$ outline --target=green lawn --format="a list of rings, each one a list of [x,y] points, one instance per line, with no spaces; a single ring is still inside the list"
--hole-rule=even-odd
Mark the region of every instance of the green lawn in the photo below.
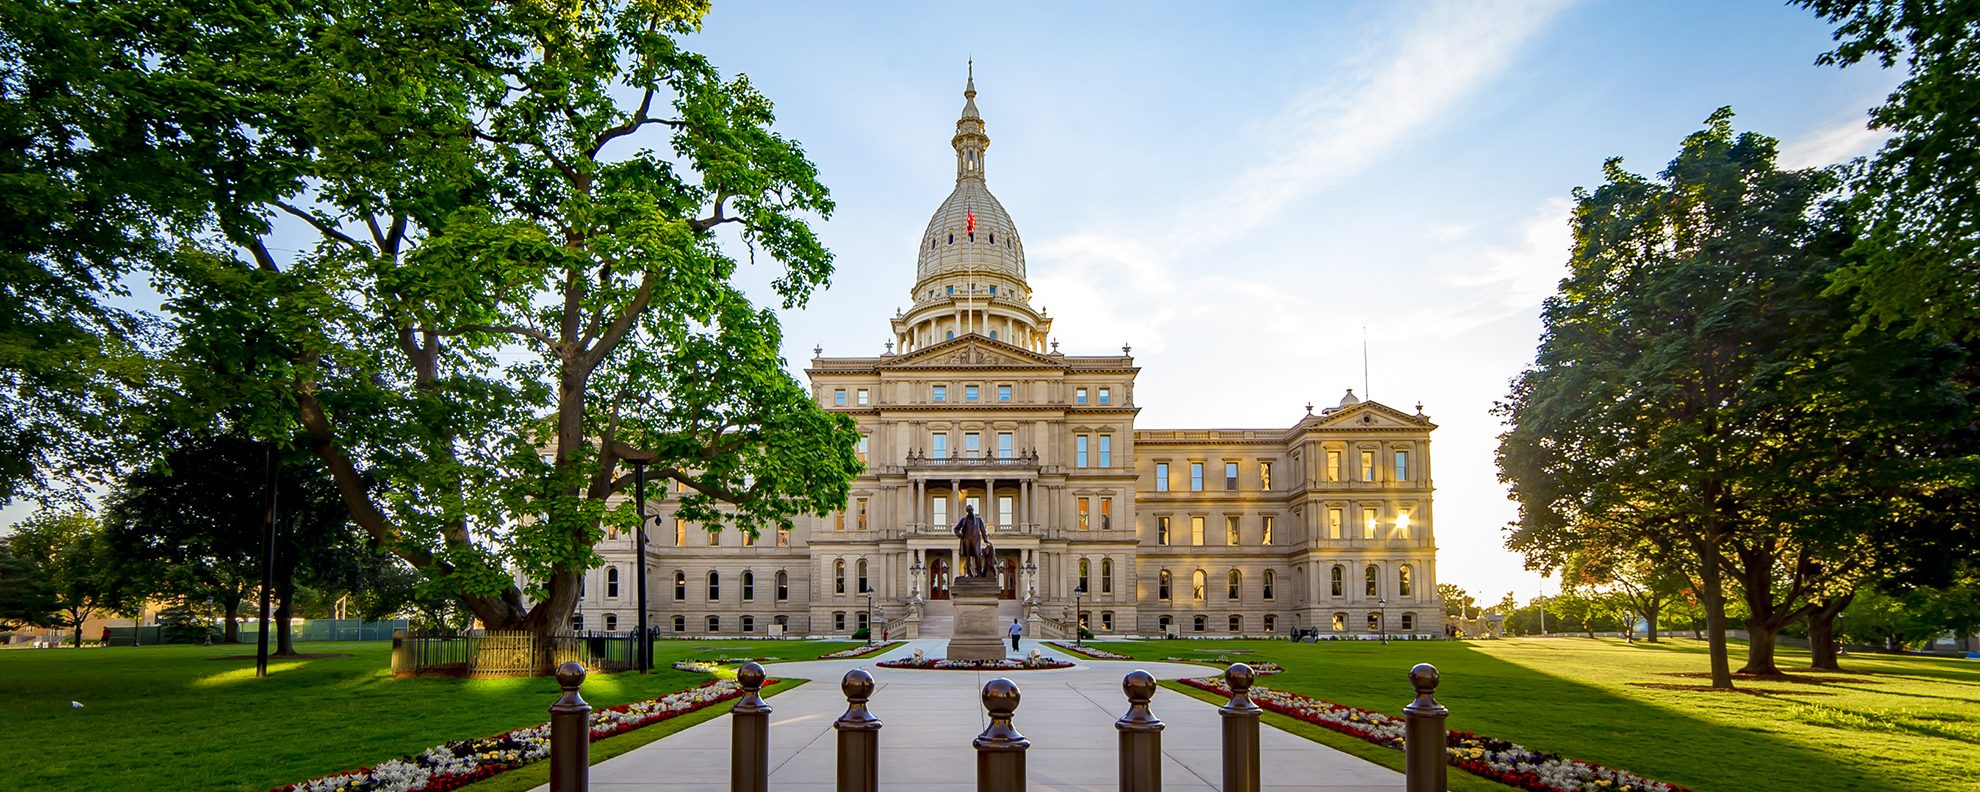
[[[185,646],[0,652],[0,720],[9,739],[0,740],[0,789],[69,789],[110,790],[197,789],[259,790],[392,759],[452,740],[486,736],[545,721],[558,687],[551,678],[471,680],[391,677],[387,671],[389,643],[303,643],[305,653],[348,653],[351,657],[273,661],[268,679],[253,678],[253,660],[216,658],[252,653],[252,646]],[[798,661],[852,645],[846,642],[770,641],[664,641],[657,643],[655,673],[592,675],[582,693],[595,708],[654,697],[702,683],[708,677],[667,668],[677,659],[760,655]],[[593,744],[594,761],[725,711],[721,704],[706,711]]]
[[[1742,693],[1707,692],[1705,647],[1688,639],[1653,645],[1605,639],[1552,638],[1475,642],[1293,644],[1285,641],[1164,641],[1104,643],[1104,648],[1144,660],[1211,656],[1227,650],[1252,650],[1232,658],[1255,657],[1286,665],[1286,674],[1261,678],[1261,685],[1398,716],[1412,695],[1405,674],[1415,662],[1433,662],[1443,674],[1437,698],[1451,710],[1449,726],[1703,790],[1980,790],[1980,661],[1857,654],[1844,657],[1844,674],[1810,674],[1806,654],[1783,649],[1780,663],[1794,681],[1738,679]],[[1303,724],[1300,732],[1399,768],[1401,755]],[[1503,788],[1454,771],[1454,789]],[[1274,716],[1276,725],[1298,722]]]

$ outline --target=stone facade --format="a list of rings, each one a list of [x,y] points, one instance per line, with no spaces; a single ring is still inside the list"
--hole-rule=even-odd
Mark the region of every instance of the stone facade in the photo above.
[[[1009,215],[985,186],[986,136],[971,80],[956,131],[957,183],[921,237],[912,308],[891,318],[892,341],[875,357],[814,357],[806,371],[820,405],[856,419],[867,471],[854,481],[846,510],[749,543],[735,531],[713,534],[673,519],[670,496],[655,497],[656,522],[649,538],[650,620],[663,634],[767,637],[775,624],[791,635],[848,635],[872,618],[897,638],[910,629],[939,634],[957,546],[950,529],[969,503],[984,517],[998,554],[1005,615],[1026,618],[1032,637],[1056,637],[1067,630],[1077,602],[1078,620],[1098,634],[1203,637],[1280,634],[1317,627],[1321,636],[1442,635],[1444,610],[1436,595],[1429,418],[1346,394],[1337,407],[1308,411],[1286,428],[1184,430],[1138,429],[1133,350],[1104,355],[1065,355],[1050,338],[1051,319],[1031,306],[1021,240]],[[587,628],[625,630],[636,624],[632,543],[617,535],[599,547],[607,563],[589,574],[580,613]]]

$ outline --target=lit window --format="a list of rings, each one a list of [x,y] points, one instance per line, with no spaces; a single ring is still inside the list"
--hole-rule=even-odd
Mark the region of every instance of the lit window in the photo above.
[[[1397,516],[1394,534],[1395,538],[1402,539],[1406,539],[1410,538],[1410,532],[1412,523],[1411,512],[1407,509],[1400,509]]]
[[[1364,596],[1372,598],[1378,596],[1379,586],[1379,571],[1377,566],[1371,564],[1365,567],[1364,582]]]
[[[1100,623],[1101,631],[1106,632],[1111,632],[1114,628],[1114,613],[1110,611],[1103,611],[1100,616]]]
[[[1193,516],[1190,518],[1191,540],[1190,544],[1194,546],[1202,546],[1204,543],[1204,518],[1200,516]]]
[[[1367,482],[1371,482],[1375,480],[1375,472],[1374,453],[1371,451],[1363,451],[1361,454],[1361,481]]]
[[[675,523],[675,543],[677,547],[684,547],[686,543],[687,525],[685,519],[676,518]]]
[[[931,456],[936,459],[946,459],[948,456],[948,435],[944,432],[937,432],[932,434],[931,445]]]
[[[1363,508],[1362,513],[1362,539],[1377,539],[1378,510],[1374,508]]]
[[[1274,544],[1274,537],[1275,517],[1268,515],[1262,517],[1262,534],[1261,545],[1266,546],[1270,546]]]
[[[964,389],[965,402],[977,402],[979,399],[979,387],[976,385],[966,385]]]
[[[1103,558],[1101,565],[1101,594],[1111,594],[1113,591],[1113,566],[1111,558]]]
[[[1271,600],[1275,598],[1275,574],[1274,570],[1265,570],[1262,574],[1262,599]]]
[[[1090,439],[1088,435],[1082,434],[1076,436],[1076,468],[1085,468],[1089,466],[1088,448]]]
[[[834,580],[835,594],[840,595],[846,594],[846,565],[844,559],[839,559],[834,561]]]
[[[1098,466],[1103,468],[1111,466],[1111,435],[1107,434],[1101,434],[1099,438]]]
[[[1080,405],[1087,404],[1088,396],[1088,389],[1083,387],[1075,389],[1075,404]]]
[[[1347,613],[1334,613],[1331,619],[1331,627],[1334,632],[1344,632],[1346,628]]]
[[[777,547],[790,547],[790,529],[780,527],[777,531]]]
[[[1232,546],[1237,546],[1241,544],[1240,535],[1239,517],[1234,515],[1227,516],[1227,545]]]
[[[1411,566],[1406,564],[1398,567],[1398,581],[1397,592],[1399,597],[1408,597],[1413,596],[1413,579]]]
[[[1374,632],[1381,630],[1381,614],[1376,612],[1370,612],[1367,617],[1367,631]]]
[[[1325,480],[1331,482],[1340,480],[1340,476],[1342,461],[1341,452],[1337,451],[1327,451],[1327,466],[1325,471]]]
[[[1275,615],[1268,614],[1263,617],[1263,632],[1267,634],[1275,633],[1276,629],[1276,622]]]
[[[753,547],[756,543],[756,535],[748,531],[739,528],[739,532],[741,536],[742,545],[745,547]]]
[[[946,402],[947,389],[946,385],[934,385],[932,388],[932,401],[937,403]]]
[[[1171,544],[1171,518],[1166,516],[1157,517],[1157,546],[1167,546]]]
[[[674,599],[677,601],[684,601],[686,596],[686,580],[684,571],[676,571],[674,575]]]
[[[1272,490],[1272,478],[1273,466],[1271,462],[1260,462],[1260,469],[1261,489],[1267,491]]]
[[[1328,539],[1343,539],[1344,514],[1342,509],[1335,508],[1328,510],[1327,516],[1328,522]]]
[[[1078,530],[1089,530],[1089,508],[1090,502],[1089,498],[1084,497],[1080,497],[1076,499],[1076,525]]]
[[[837,406],[845,406],[847,403],[847,393],[844,388],[834,390],[834,404]]]
[[[997,388],[997,401],[1002,402],[1008,402],[1012,400],[1012,385],[999,385]]]
[[[1091,591],[1090,584],[1090,560],[1082,558],[1078,560],[1077,571],[1077,589],[1080,591]]]
[[[721,532],[719,526],[715,526],[706,531],[708,539],[708,547],[714,547],[719,546],[720,542]]]
[[[1238,488],[1238,464],[1235,462],[1225,462],[1225,482],[1227,491],[1236,491]]]
[[[870,404],[870,389],[862,388],[856,391],[856,403],[863,406]]]
[[[1330,577],[1331,585],[1331,596],[1336,597],[1340,597],[1344,596],[1344,569],[1341,565],[1336,565],[1332,568]]]
[[[1169,491],[1169,484],[1170,472],[1168,463],[1157,463],[1155,467],[1155,488],[1157,492],[1165,492]]]
[[[834,531],[844,531],[846,524],[844,511],[839,511],[834,514]]]
[[[1097,400],[1099,404],[1111,404],[1110,392],[1109,388],[1102,387],[1098,389]]]
[[[1190,465],[1190,491],[1202,491],[1204,483],[1204,468],[1203,463],[1193,461]]]
[[[864,498],[860,498],[856,500],[857,512],[857,529],[861,531],[868,530],[868,499]]]
[[[1111,530],[1111,503],[1112,499],[1109,497],[1104,497],[1100,499],[1100,526],[1101,530]]]
[[[1158,600],[1164,601],[1168,601],[1172,599],[1172,577],[1170,571],[1166,569],[1161,569],[1158,574]]]
[[[1206,600],[1207,573],[1203,570],[1199,569],[1192,572],[1192,600],[1200,602]]]

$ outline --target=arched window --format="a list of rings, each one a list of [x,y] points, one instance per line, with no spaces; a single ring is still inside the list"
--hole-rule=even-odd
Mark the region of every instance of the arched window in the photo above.
[[[1264,599],[1271,600],[1275,598],[1275,570],[1264,570],[1262,578],[1262,595]]]
[[[1227,598],[1234,601],[1241,599],[1242,582],[1241,573],[1238,569],[1231,569],[1227,575]]]
[[[1167,635],[1172,624],[1172,618],[1167,615],[1163,615],[1158,618],[1158,628],[1160,633]]]
[[[839,559],[834,561],[834,578],[835,594],[842,595],[846,594],[846,565],[844,559]]]
[[[1110,595],[1113,591],[1113,566],[1111,558],[1103,558],[1101,562],[1101,593]]]
[[[785,601],[789,599],[789,579],[786,571],[780,570],[775,574],[775,598],[779,601]]]
[[[677,570],[674,574],[674,599],[677,601],[684,601],[686,593],[685,575],[683,571]]]
[[[1199,602],[1204,601],[1206,597],[1207,575],[1205,571],[1201,569],[1197,569],[1192,574],[1192,599]]]
[[[1192,621],[1192,628],[1194,632],[1205,632],[1207,629],[1207,617],[1203,615],[1195,615]]]
[[[1082,558],[1078,560],[1078,573],[1077,590],[1085,592],[1089,592],[1092,590],[1089,585],[1090,563],[1088,559]]]
[[[998,340],[998,332],[992,329],[989,333],[989,338],[992,340]]]
[[[604,615],[603,623],[605,632],[617,631],[618,621],[616,614],[612,613],[608,613]]]
[[[952,339],[955,337],[955,333],[952,329],[946,333],[946,339]]]
[[[744,615],[740,619],[741,632],[748,633],[753,633],[755,624],[753,616]]]
[[[1398,567],[1398,587],[1397,591],[1399,597],[1409,597],[1413,595],[1412,567],[1406,564]]]
[[[1381,630],[1381,618],[1382,614],[1378,612],[1370,612],[1367,617],[1367,629],[1371,632],[1375,632]]]
[[[1346,630],[1347,618],[1347,613],[1334,613],[1331,618],[1331,627],[1334,632],[1343,632]]]
[[[1161,569],[1158,574],[1158,600],[1164,601],[1168,601],[1172,600],[1172,576],[1170,571],[1166,569]]]
[[[606,574],[606,596],[609,598],[616,598],[620,596],[620,577],[618,567],[608,567]]]
[[[720,574],[716,571],[709,571],[707,578],[707,600],[711,602],[719,601],[720,597]]]
[[[788,629],[789,623],[788,617],[783,615],[778,615],[773,618],[773,624],[778,627]]]
[[[1379,586],[1378,579],[1379,571],[1376,565],[1371,564],[1365,567],[1365,596],[1370,597],[1374,597],[1378,596]]]
[[[1339,565],[1334,565],[1331,570],[1331,595],[1338,598],[1344,595],[1344,568]]]
[[[857,560],[856,569],[857,574],[856,578],[857,588],[855,593],[865,594],[869,591],[867,567],[867,562],[864,558]]]
[[[745,570],[742,575],[742,601],[754,601],[754,576],[753,571]]]
[[[1266,635],[1276,632],[1276,617],[1272,614],[1268,614],[1264,616],[1263,631]]]

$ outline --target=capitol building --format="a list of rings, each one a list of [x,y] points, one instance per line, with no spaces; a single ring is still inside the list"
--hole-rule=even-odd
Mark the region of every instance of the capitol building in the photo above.
[[[649,622],[663,635],[690,637],[846,636],[871,623],[875,637],[947,637],[952,614],[946,597],[959,563],[952,527],[969,506],[984,518],[997,559],[1003,619],[1023,619],[1029,638],[1069,638],[1075,622],[1098,635],[1209,637],[1285,635],[1315,629],[1321,637],[1442,636],[1444,617],[1436,586],[1429,417],[1354,396],[1272,428],[1158,429],[1137,427],[1136,363],[1128,346],[1108,355],[1062,352],[1027,280],[1024,241],[1011,215],[987,187],[987,133],[971,78],[953,137],[955,186],[930,219],[916,249],[911,307],[888,318],[892,341],[875,357],[812,357],[806,372],[819,405],[855,419],[866,470],[853,481],[845,510],[823,517],[801,516],[793,529],[751,539],[734,530],[712,533],[671,516],[672,497],[655,497],[648,548]],[[598,546],[604,563],[588,573],[579,612],[583,629],[628,630],[637,622],[634,544],[622,534]]]

